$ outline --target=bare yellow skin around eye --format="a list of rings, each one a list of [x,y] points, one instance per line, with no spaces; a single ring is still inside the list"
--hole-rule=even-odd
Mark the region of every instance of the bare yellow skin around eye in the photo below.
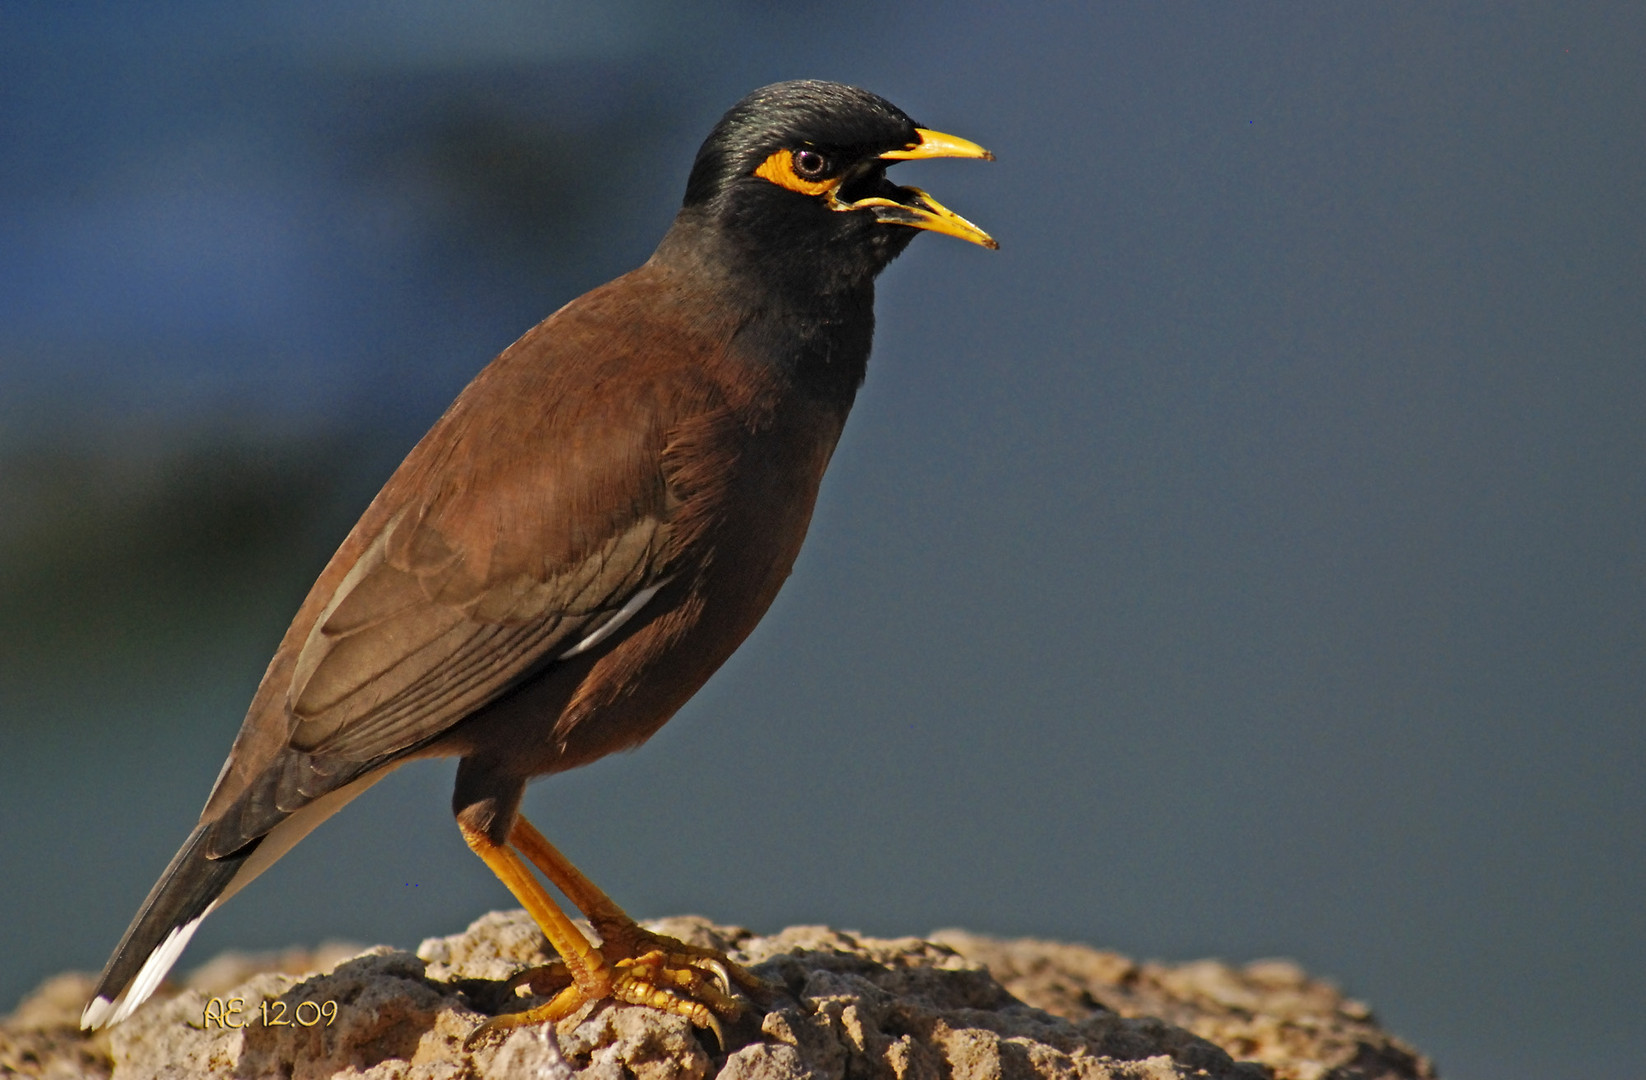
[[[838,185],[838,178],[814,180],[803,179],[793,169],[793,150],[781,150],[772,154],[755,170],[755,174],[786,189],[812,196],[824,194]]]

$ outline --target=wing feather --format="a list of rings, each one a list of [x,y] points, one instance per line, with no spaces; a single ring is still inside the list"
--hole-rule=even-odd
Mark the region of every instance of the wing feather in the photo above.
[[[539,581],[520,573],[478,589],[460,584],[467,576],[458,559],[455,569],[444,544],[399,542],[395,531],[409,526],[397,518],[367,549],[311,631],[297,657],[288,700],[296,725],[288,744],[294,749],[356,760],[381,756],[419,743],[500,694],[522,676],[573,648],[663,576],[657,558],[662,525],[653,517],[636,522],[577,563]],[[387,558],[394,550],[435,553],[433,565]]]

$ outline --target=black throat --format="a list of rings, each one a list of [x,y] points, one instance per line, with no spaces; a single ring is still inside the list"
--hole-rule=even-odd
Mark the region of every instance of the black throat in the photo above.
[[[864,379],[874,331],[874,278],[889,259],[811,258],[757,241],[691,208],[682,211],[653,258],[712,286],[719,303],[728,303],[740,313],[732,352],[744,362],[772,367],[797,393],[848,411]],[[887,230],[899,253],[917,230]]]

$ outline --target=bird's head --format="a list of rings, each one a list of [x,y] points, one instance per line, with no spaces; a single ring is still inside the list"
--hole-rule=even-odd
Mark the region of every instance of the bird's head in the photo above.
[[[999,246],[990,236],[919,189],[896,185],[887,178],[887,167],[903,160],[942,157],[990,159],[994,156],[975,143],[921,127],[884,98],[854,87],[819,80],[772,84],[750,94],[725,114],[699,150],[688,182],[683,214],[705,221],[749,252],[764,269],[778,274],[787,267],[848,280],[873,277],[904,249],[919,229],[939,232],[991,248]]]

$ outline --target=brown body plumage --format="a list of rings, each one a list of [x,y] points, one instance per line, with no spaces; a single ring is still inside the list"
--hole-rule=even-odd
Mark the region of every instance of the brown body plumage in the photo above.
[[[482,771],[502,784],[569,768],[643,741],[691,696],[758,622],[794,563],[826,464],[846,418],[840,403],[797,392],[789,372],[739,356],[738,318],[717,297],[728,282],[657,260],[575,301],[523,337],[476,378],[398,469],[320,576],[284,638],[251,708],[251,718],[206,811],[226,831],[212,849],[226,855],[258,831],[226,829],[230,808],[259,806],[283,756],[301,755],[368,763],[393,754],[473,756],[463,781],[475,784]],[[631,618],[600,646],[544,667],[586,637],[638,590],[656,586],[643,619]]]
[[[679,219],[646,265],[572,302],[521,338],[476,377],[395,472],[322,572],[275,653],[198,825],[157,885],[107,967],[85,1021],[94,1025],[119,1019],[151,991],[201,918],[371,782],[413,756],[459,757],[453,808],[466,839],[533,912],[567,963],[573,985],[543,1020],[602,995],[642,1001],[709,1023],[730,1001],[692,973],[720,961],[646,936],[517,815],[525,782],[643,742],[680,708],[754,628],[794,566],[821,481],[865,370],[873,329],[873,278],[922,227],[993,243],[918,191],[889,184],[884,162],[912,156],[987,156],[971,144],[919,128],[880,98],[833,84],[798,83],[761,90],[729,113],[700,153]],[[574,934],[514,852],[543,869],[603,930],[598,952]],[[662,957],[636,975],[638,955]],[[674,988],[653,1001],[668,971]]]

